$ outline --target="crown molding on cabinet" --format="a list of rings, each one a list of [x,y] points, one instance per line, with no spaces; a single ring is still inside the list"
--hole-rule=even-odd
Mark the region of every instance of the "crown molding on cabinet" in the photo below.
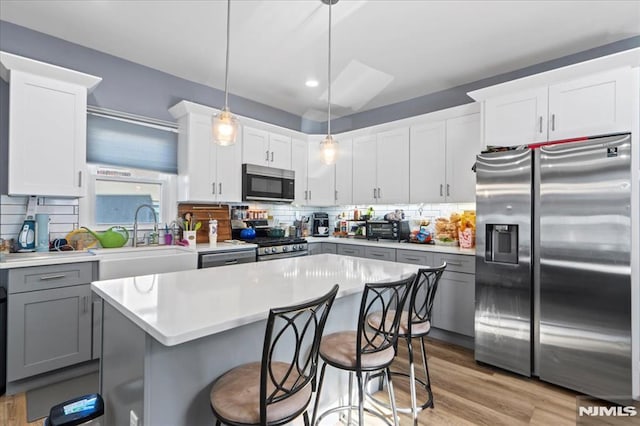
[[[0,76],[5,82],[10,82],[11,71],[19,71],[73,84],[85,87],[89,93],[102,81],[102,78],[43,62],[38,61],[2,51],[0,51]]]
[[[634,48],[628,50],[555,69],[498,84],[466,93],[472,98],[477,101],[482,101],[487,99],[501,96],[535,87],[550,85],[592,74],[608,71],[616,68],[631,67],[636,67],[640,66],[640,48]]]

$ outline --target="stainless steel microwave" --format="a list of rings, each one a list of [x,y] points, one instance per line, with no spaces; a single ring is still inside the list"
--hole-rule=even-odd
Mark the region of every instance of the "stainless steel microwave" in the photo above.
[[[283,202],[290,203],[294,201],[295,193],[295,172],[292,170],[287,170],[268,167],[251,164],[242,164],[242,197],[243,201],[260,201]]]

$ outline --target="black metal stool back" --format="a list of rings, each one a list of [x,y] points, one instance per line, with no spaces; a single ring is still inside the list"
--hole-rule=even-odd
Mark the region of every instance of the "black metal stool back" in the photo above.
[[[265,335],[262,360],[260,382],[260,410],[261,424],[266,424],[268,406],[290,397],[306,387],[315,377],[317,369],[319,347],[327,317],[336,295],[339,286],[335,285],[330,292],[318,299],[295,306],[271,309],[269,315]],[[276,373],[272,367],[274,361],[285,362],[289,365],[283,375],[280,367]],[[286,423],[297,417],[301,413],[297,413],[279,423]]]
[[[428,333],[428,327],[426,332],[416,331],[425,327],[420,327],[421,324],[431,323],[431,318],[433,305],[438,286],[439,281],[446,267],[446,261],[441,266],[433,267],[421,268],[418,272],[411,291],[408,308],[408,330],[407,335],[414,337],[420,337]]]
[[[401,313],[409,295],[411,286],[415,279],[415,274],[409,278],[389,283],[366,283],[363,294],[359,313],[356,348],[360,348],[356,355],[356,370],[362,371],[362,357],[367,355],[385,350],[390,347],[396,347],[400,323]],[[393,313],[393,321],[381,321],[379,325],[374,327],[367,323],[368,316],[375,312],[380,312],[385,319],[389,313]],[[387,364],[375,367],[378,369],[387,367]]]

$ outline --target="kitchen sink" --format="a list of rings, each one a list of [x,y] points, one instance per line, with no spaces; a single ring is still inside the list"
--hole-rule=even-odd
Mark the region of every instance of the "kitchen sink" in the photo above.
[[[177,246],[143,246],[141,247],[129,247],[106,249],[90,249],[91,252],[99,256],[100,261],[99,270],[99,279],[104,280],[121,278],[133,276],[197,269],[197,251],[188,248]]]

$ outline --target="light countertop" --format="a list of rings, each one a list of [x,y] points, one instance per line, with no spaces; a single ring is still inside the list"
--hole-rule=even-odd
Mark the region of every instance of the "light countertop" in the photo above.
[[[399,263],[329,254],[318,255],[244,264],[93,282],[91,289],[147,333],[166,346],[173,346],[260,320],[266,319],[270,308],[292,305],[317,297],[329,291],[334,284],[340,284],[338,298],[362,291],[365,282],[380,282],[398,280],[418,271],[418,266]]]
[[[427,244],[420,244],[401,242],[397,242],[390,240],[369,240],[362,238],[326,237],[305,237],[309,243],[316,243],[320,242],[355,245],[409,250],[455,254],[475,256],[475,248],[469,249],[463,249],[458,246],[450,246]]]
[[[99,261],[104,258],[116,255],[133,256],[144,254],[149,255],[154,252],[161,254],[168,250],[204,253],[255,250],[258,246],[254,244],[237,244],[220,242],[214,247],[210,247],[209,244],[199,244],[194,248],[175,245],[166,245],[148,246],[112,248],[107,249],[99,248],[92,248],[85,251],[62,251],[18,253],[4,254],[0,258],[0,269],[7,269],[56,264],[62,264],[92,261]]]

